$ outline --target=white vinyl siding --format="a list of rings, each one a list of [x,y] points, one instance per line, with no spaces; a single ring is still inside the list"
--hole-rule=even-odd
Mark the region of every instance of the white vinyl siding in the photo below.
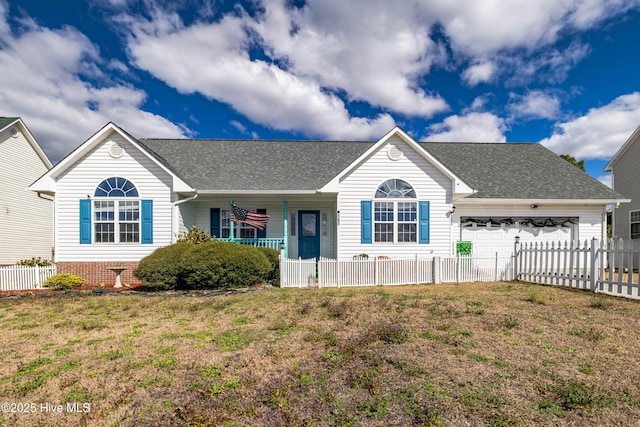
[[[372,154],[341,180],[339,185],[338,210],[340,212],[339,241],[339,258],[347,258],[364,253],[370,256],[413,256],[417,253],[422,255],[441,254],[450,254],[451,229],[448,215],[451,199],[452,181],[400,138],[391,138],[388,143]],[[412,186],[416,194],[416,201],[430,201],[430,244],[424,244],[405,242],[394,244],[375,242],[368,244],[361,244],[361,200],[372,200],[374,204],[383,200],[375,198],[376,191],[381,184],[390,179],[402,179]],[[388,144],[395,144],[404,154],[397,160],[391,160],[387,154]]]
[[[0,133],[0,237],[0,265],[13,264],[20,260],[35,257],[39,257],[50,260],[52,256],[53,238],[53,202],[40,197],[34,192],[27,189],[35,180],[49,170],[22,132],[21,126],[16,123]],[[10,130],[13,126],[18,132],[15,136],[11,135]]]
[[[128,143],[116,133],[112,132],[105,137],[103,142],[81,159],[58,179],[56,190],[56,222],[58,226],[56,233],[56,261],[138,261],[157,248],[170,244],[172,239],[172,206],[171,177],[146,156]],[[92,244],[79,245],[79,198],[92,198],[97,186],[105,179],[113,176],[124,177],[133,183],[138,191],[140,199],[153,199],[153,244],[129,243],[125,245],[104,244],[96,243],[93,235]],[[112,140],[117,142],[125,151],[122,157],[114,158],[109,155],[109,145]]]

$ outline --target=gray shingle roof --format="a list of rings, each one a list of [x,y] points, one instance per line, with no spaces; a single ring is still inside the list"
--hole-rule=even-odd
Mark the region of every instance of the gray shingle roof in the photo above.
[[[621,195],[609,188],[539,144],[525,143],[445,143],[423,142],[419,144],[478,192],[469,197],[478,198],[534,199],[571,199],[575,200],[588,199],[625,199]]]
[[[202,191],[314,191],[322,187],[347,167],[368,149],[373,146],[374,142],[265,140],[160,139],[140,139],[141,144],[192,187]],[[589,176],[539,144],[521,143],[449,143],[421,142],[420,145],[476,191],[472,198],[521,199],[586,199],[609,200],[624,199],[621,195]]]
[[[0,117],[0,129],[2,129],[4,128],[18,119],[17,117]]]
[[[190,185],[198,190],[227,191],[239,190],[250,191],[315,191],[327,183],[374,144],[370,142],[353,142],[266,140],[148,139],[141,139],[140,142],[155,153],[156,157]]]

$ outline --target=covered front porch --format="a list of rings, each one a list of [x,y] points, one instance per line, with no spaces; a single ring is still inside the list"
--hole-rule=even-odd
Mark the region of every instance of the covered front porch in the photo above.
[[[174,230],[176,235],[195,224],[199,228],[207,231],[220,240],[258,247],[266,247],[277,250],[283,250],[285,257],[306,259],[325,257],[334,259],[337,255],[337,205],[335,195],[315,194],[311,195],[278,196],[272,195],[236,195],[232,197],[216,195],[201,195],[180,200],[174,203]],[[233,204],[247,211],[269,216],[266,226],[261,230],[244,223],[231,221]]]

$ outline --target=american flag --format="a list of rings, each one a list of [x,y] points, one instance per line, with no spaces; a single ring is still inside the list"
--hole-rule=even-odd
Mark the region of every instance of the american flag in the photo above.
[[[240,208],[235,205],[232,205],[231,220],[235,223],[244,223],[250,226],[260,230],[264,229],[270,217],[269,215],[253,212],[248,211],[244,209]]]

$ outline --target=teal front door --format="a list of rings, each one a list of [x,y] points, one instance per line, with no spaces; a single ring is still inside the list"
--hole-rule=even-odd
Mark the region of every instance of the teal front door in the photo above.
[[[320,258],[320,211],[299,211],[298,216],[298,254],[301,259]]]

